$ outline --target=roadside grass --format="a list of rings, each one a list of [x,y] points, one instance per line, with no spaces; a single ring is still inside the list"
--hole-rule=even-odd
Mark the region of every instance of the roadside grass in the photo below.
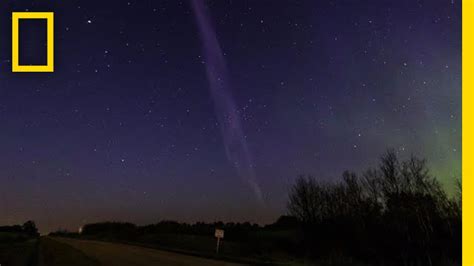
[[[39,248],[39,259],[38,266],[95,266],[100,265],[97,261],[93,259],[88,257],[82,252],[68,245],[54,240],[48,237],[42,237],[40,241]]]
[[[216,254],[216,239],[211,236],[176,234],[148,234],[138,239],[128,240],[119,240],[109,236],[75,237],[75,239],[102,241],[114,243],[119,243],[150,248],[209,259],[253,265],[304,265],[306,260],[297,259],[284,252],[273,251],[272,248],[267,246],[272,244],[267,241],[241,242],[223,240],[220,245],[219,254]]]

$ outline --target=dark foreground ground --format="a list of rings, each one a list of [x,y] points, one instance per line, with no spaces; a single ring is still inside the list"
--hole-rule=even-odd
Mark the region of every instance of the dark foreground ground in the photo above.
[[[46,238],[42,240],[47,246],[55,248],[46,253],[44,250],[40,253],[46,255],[42,260],[45,265],[108,265],[121,266],[158,265],[207,265],[211,266],[224,265],[239,265],[237,264],[201,258],[148,248],[115,243],[85,240],[81,240],[60,238]],[[69,256],[64,256],[58,255],[58,249],[53,246],[61,246],[67,250],[62,254],[69,254]],[[82,260],[81,264],[71,264],[79,258]],[[61,259],[62,263],[58,264]],[[64,260],[71,260],[67,262]]]
[[[136,246],[115,243],[85,240],[43,237],[38,240],[32,240],[19,244],[11,246],[11,245],[2,247],[0,253],[0,266],[33,266],[37,265],[42,266],[93,266],[102,265],[125,266],[158,265],[216,265],[241,265],[239,264],[203,258]]]

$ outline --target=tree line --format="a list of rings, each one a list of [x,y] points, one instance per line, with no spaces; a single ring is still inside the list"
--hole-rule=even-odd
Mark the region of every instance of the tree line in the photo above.
[[[380,159],[378,168],[370,168],[360,175],[348,171],[344,172],[342,181],[338,183],[324,183],[310,176],[300,176],[289,192],[288,211],[300,221],[305,236],[301,246],[305,253],[312,257],[332,256],[351,258],[377,265],[442,265],[461,262],[461,216],[462,210],[460,181],[455,197],[449,197],[443,187],[429,172],[425,161],[412,155],[408,160],[400,161],[394,150],[388,150]]]
[[[38,230],[34,221],[29,220],[21,225],[0,226],[0,233],[8,233],[15,234],[21,236],[22,236],[26,239],[39,237],[39,235]]]

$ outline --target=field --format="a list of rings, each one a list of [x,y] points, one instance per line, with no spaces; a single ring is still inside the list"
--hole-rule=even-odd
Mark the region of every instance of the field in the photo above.
[[[52,239],[47,237],[43,237],[40,241],[39,247],[38,266],[60,266],[64,265],[73,266],[85,266],[83,265],[93,266],[100,265],[97,260],[89,257],[79,250],[74,248],[69,245]]]
[[[144,265],[230,265],[237,265],[239,264],[222,261],[209,259],[172,252],[137,246],[117,243],[61,238],[42,237],[38,239],[18,240],[22,238],[12,234],[6,234],[2,233],[2,244],[0,244],[0,266],[87,266],[110,265],[122,266],[131,265],[137,266]]]
[[[23,266],[25,265],[32,266],[36,265],[36,261],[38,241],[35,239],[30,239],[23,234],[6,232],[0,232],[0,265],[17,266]]]
[[[49,239],[47,240],[62,244],[66,244],[83,253],[82,254],[88,257],[97,259],[100,263],[100,265],[114,265],[118,266],[135,265],[188,265],[238,265],[238,264],[202,258],[148,248],[123,244],[97,241],[71,239],[59,238],[53,239],[55,240]],[[96,264],[73,264],[76,265],[98,265]]]

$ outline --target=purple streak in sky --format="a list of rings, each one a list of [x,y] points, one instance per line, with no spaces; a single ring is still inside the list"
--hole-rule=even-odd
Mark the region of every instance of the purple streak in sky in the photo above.
[[[201,36],[206,62],[206,69],[209,82],[209,88],[214,102],[216,114],[219,120],[221,130],[228,160],[235,166],[240,176],[249,184],[260,204],[264,204],[262,193],[257,181],[252,162],[251,154],[244,136],[237,107],[232,96],[230,83],[228,80],[228,71],[223,53],[209,18],[206,13],[204,4],[202,0],[191,0],[194,11]]]

